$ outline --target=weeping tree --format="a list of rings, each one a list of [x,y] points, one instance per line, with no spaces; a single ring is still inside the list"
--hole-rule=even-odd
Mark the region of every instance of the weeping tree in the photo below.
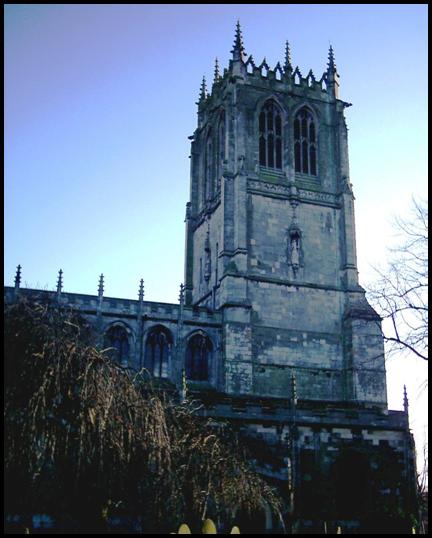
[[[91,327],[79,315],[53,304],[21,300],[5,308],[5,513],[26,515],[46,513],[54,517],[59,527],[93,531],[107,530],[108,521],[117,516],[133,521],[140,531],[173,531],[182,521],[198,522],[208,517],[231,523],[234,514],[240,511],[253,514],[267,504],[275,514],[280,514],[281,502],[274,490],[251,468],[237,438],[228,426],[198,417],[194,412],[194,401],[181,403],[172,395],[153,389],[144,372],[133,374],[110,359],[108,352],[97,349]]]

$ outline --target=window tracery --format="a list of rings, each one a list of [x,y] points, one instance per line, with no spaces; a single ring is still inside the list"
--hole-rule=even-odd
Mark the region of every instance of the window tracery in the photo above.
[[[107,332],[105,338],[107,346],[113,348],[111,355],[113,359],[122,364],[127,364],[129,356],[129,338],[126,330],[123,326],[115,325],[110,328]]]
[[[294,122],[294,150],[295,172],[315,176],[317,175],[317,142],[315,122],[313,115],[308,108],[304,107],[296,114]]]
[[[259,159],[260,165],[270,168],[282,169],[282,115],[280,109],[273,100],[269,100],[263,107],[259,116]]]
[[[171,352],[172,340],[171,336],[167,330],[162,327],[158,327],[151,329],[146,341],[145,354],[145,366],[154,377],[164,378],[168,378],[169,357]]]

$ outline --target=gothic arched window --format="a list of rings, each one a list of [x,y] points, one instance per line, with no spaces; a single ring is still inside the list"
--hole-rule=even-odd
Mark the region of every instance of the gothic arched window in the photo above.
[[[223,163],[225,159],[225,139],[226,141],[225,135],[226,131],[225,130],[225,111],[222,111],[220,116],[218,128],[218,140],[217,163],[217,190],[220,191],[220,185],[223,167]]]
[[[210,199],[213,194],[213,151],[212,134],[210,130],[206,139],[205,150],[204,173],[204,201]]]
[[[282,169],[282,115],[280,110],[274,101],[271,100],[266,102],[261,111],[259,118],[259,159],[260,165],[271,168]]]
[[[125,328],[119,325],[113,325],[107,332],[105,336],[106,344],[109,347],[113,348],[111,354],[112,358],[122,364],[127,364],[129,356],[129,338],[127,332]]]
[[[209,368],[213,347],[212,343],[208,336],[201,333],[198,333],[191,337],[188,342],[186,352],[186,362],[185,366],[187,379],[192,380],[203,381],[208,380],[209,372]]]
[[[308,108],[304,107],[297,113],[294,122],[294,146],[295,172],[315,176],[317,175],[317,147],[316,130],[314,118]]]
[[[171,351],[172,343],[172,337],[168,330],[162,327],[156,327],[151,329],[146,340],[145,353],[145,361],[144,365],[153,376],[163,378],[168,377],[169,356]]]

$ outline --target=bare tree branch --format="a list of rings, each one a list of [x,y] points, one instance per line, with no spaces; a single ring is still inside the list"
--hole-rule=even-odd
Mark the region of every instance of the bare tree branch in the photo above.
[[[374,284],[369,287],[368,294],[372,304],[383,319],[390,321],[389,327],[385,327],[383,336],[386,342],[390,343],[389,352],[404,349],[424,360],[428,360],[428,300],[427,296],[428,284],[428,211],[426,202],[413,199],[412,215],[409,220],[398,218],[394,219],[398,238],[402,243],[396,247],[389,248],[389,259],[385,268],[374,268],[377,278]]]

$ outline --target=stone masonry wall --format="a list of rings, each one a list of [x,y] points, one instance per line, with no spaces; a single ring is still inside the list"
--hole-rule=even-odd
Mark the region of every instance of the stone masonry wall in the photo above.
[[[217,269],[218,279],[222,276],[222,266],[220,258],[217,255],[217,248],[220,255],[223,243],[223,222],[222,207],[220,204],[212,214],[209,221],[203,221],[196,229],[193,236],[193,249],[194,253],[193,268],[193,301],[194,303],[210,292],[216,284],[216,267],[218,263]],[[207,234],[209,230],[210,259],[211,261],[211,276],[207,283],[204,277],[206,258],[205,246]]]
[[[283,279],[292,278],[287,256],[288,238],[288,229],[292,221],[293,212],[289,200],[279,199],[257,195],[251,195],[252,199],[249,221],[249,270],[251,274]],[[324,286],[340,286],[340,279],[339,210],[335,208],[300,203],[297,209],[297,215],[298,225],[302,232],[302,267],[299,273],[299,280]]]

